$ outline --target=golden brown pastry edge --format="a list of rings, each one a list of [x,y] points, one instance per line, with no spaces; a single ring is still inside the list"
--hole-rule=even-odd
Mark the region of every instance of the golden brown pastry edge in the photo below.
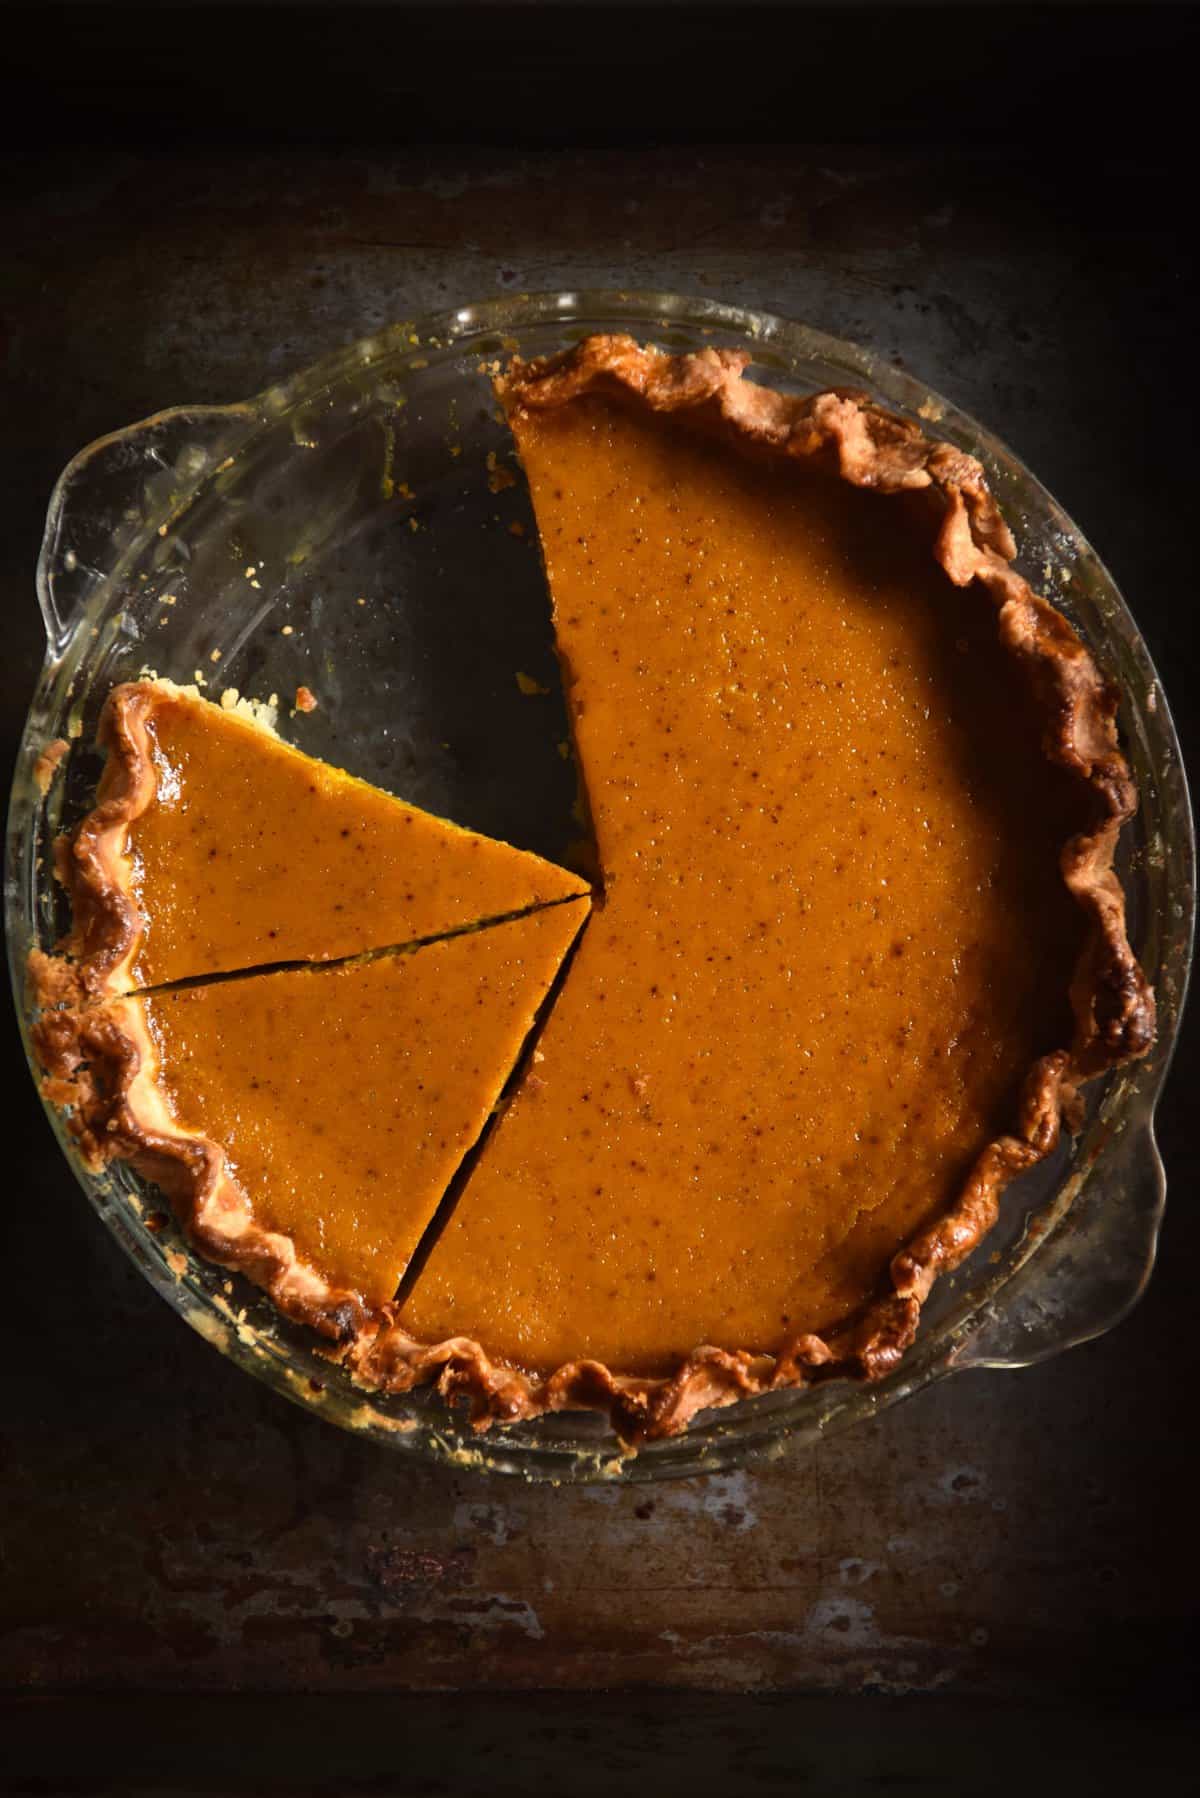
[[[27,959],[31,998],[36,1007],[88,1004],[127,990],[142,937],[142,921],[134,893],[134,871],[126,850],[129,827],[148,807],[156,793],[156,773],[147,725],[158,703],[176,690],[170,683],[149,680],[120,684],[107,696],[97,730],[97,746],[106,756],[95,804],[73,832],[56,839],[54,872],[70,899],[71,927],[52,954],[35,948]]]

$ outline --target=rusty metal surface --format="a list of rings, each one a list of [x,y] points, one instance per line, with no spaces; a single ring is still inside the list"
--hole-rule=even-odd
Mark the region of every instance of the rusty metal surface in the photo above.
[[[1108,1339],[1024,1374],[962,1375],[847,1436],[768,1469],[651,1489],[542,1490],[404,1463],[303,1417],[226,1365],[161,1306],[87,1213],[40,1115],[6,1026],[17,1091],[7,1113],[17,1133],[3,1216],[8,1366],[0,1623],[0,1685],[10,1691],[318,1691],[345,1695],[411,1688],[647,1686],[1083,1698],[1183,1691],[1185,1630],[1197,1593],[1185,1435],[1197,1371],[1191,1272],[1200,1243],[1189,1191],[1196,1165],[1185,1110],[1195,1057],[1192,1032],[1166,1106],[1164,1145],[1177,1190],[1158,1274],[1139,1312]],[[394,317],[499,291],[589,285],[686,289],[764,307],[882,347],[994,426],[1063,500],[1114,568],[1196,741],[1195,665],[1178,577],[1191,563],[1169,383],[1192,329],[1163,206],[1137,171],[1094,171],[1091,186],[1055,189],[1030,165],[898,152],[529,155],[442,151],[394,155],[18,158],[7,208],[5,464],[0,705],[10,755],[41,651],[31,580],[45,499],[61,465],[85,440],[169,403],[235,399]]]

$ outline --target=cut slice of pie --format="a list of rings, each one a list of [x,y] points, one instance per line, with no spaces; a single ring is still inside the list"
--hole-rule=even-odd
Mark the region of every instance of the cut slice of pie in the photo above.
[[[90,1165],[125,1158],[171,1195],[184,1228],[206,1255],[263,1285],[282,1311],[338,1339],[360,1332],[393,1294],[456,1169],[484,1126],[589,906],[583,898],[413,949],[323,967],[252,975],[44,1013],[34,1034],[38,1052]]]
[[[89,998],[272,963],[329,960],[436,935],[588,891],[580,878],[534,855],[460,828],[287,745],[237,705],[219,706],[165,680],[118,686],[106,702],[98,739],[108,755],[96,806],[62,850],[60,872],[72,898],[72,930],[56,957],[35,957],[33,972],[43,1002]]]
[[[975,460],[850,395],[787,398],[746,382],[737,352],[666,357],[622,339],[594,339],[548,363],[514,366],[499,386],[531,486],[606,895],[539,1043],[539,1060],[486,1144],[400,1317],[354,1356],[362,1380],[402,1386],[441,1367],[444,1390],[468,1392],[482,1416],[600,1403],[630,1438],[677,1430],[697,1408],[835,1369],[879,1376],[912,1341],[921,1302],[938,1270],[954,1266],[990,1227],[1004,1183],[1048,1152],[1083,1080],[1149,1046],[1154,1005],[1128,943],[1111,854],[1136,798],[1115,737],[1116,696],[1066,621],[1011,569],[1014,547]]]

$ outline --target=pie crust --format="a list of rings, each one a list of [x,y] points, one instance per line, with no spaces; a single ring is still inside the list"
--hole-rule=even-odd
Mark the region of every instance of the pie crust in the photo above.
[[[1127,939],[1124,897],[1112,865],[1119,833],[1136,809],[1137,793],[1116,737],[1117,694],[1067,620],[1014,570],[1016,546],[977,460],[849,390],[792,398],[742,379],[747,353],[720,349],[670,357],[620,337],[595,337],[555,358],[512,365],[496,386],[508,411],[553,409],[589,393],[614,395],[758,454],[821,464],[857,488],[923,495],[931,513],[934,558],[956,587],[978,587],[994,607],[998,641],[1022,672],[1044,723],[1044,753],[1073,777],[1093,821],[1062,847],[1061,875],[1089,922],[1086,948],[1069,979],[1075,1039],[1030,1068],[1012,1129],[986,1145],[945,1215],[917,1234],[890,1264],[891,1289],[853,1322],[824,1338],[798,1329],[774,1355],[699,1345],[667,1378],[634,1377],[582,1358],[541,1377],[502,1363],[465,1335],[425,1344],[404,1329],[395,1304],[372,1311],[301,1262],[291,1241],[263,1231],[239,1204],[208,1145],[172,1141],[146,1042],[133,1031],[115,1034],[103,1009],[52,1009],[108,989],[129,948],[128,889],[110,855],[75,852],[75,963],[36,959],[33,972],[44,1009],[34,1034],[52,1100],[73,1108],[73,1128],[92,1163],[125,1156],[167,1188],[204,1252],[250,1275],[290,1315],[304,1319],[337,1344],[331,1351],[363,1388],[404,1392],[435,1376],[444,1397],[466,1399],[477,1427],[575,1408],[600,1409],[626,1444],[677,1434],[698,1412],[749,1396],[839,1375],[875,1380],[891,1372],[914,1339],[922,1304],[936,1279],[969,1256],[991,1227],[1006,1183],[1051,1153],[1063,1123],[1077,1127],[1081,1084],[1147,1051],[1154,1037],[1154,999]],[[153,770],[125,754],[119,804],[128,814]],[[110,842],[112,799],[102,796],[79,841]]]

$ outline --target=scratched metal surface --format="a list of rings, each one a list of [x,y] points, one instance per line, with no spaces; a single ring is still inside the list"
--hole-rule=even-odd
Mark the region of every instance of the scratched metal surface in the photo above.
[[[854,1433],[766,1470],[644,1490],[551,1490],[406,1464],[302,1416],[225,1364],[156,1301],[84,1208],[18,1067],[3,1232],[7,1342],[0,1687],[20,1692],[305,1690],[354,1695],[402,1688],[676,1686],[730,1691],[935,1692],[967,1700],[1182,1692],[1184,1635],[1197,1593],[1181,1408],[1193,1390],[1194,1151],[1184,1110],[1195,1060],[1193,1032],[1165,1111],[1164,1145],[1177,1190],[1156,1282],[1135,1317],[1108,1339],[1022,1375],[964,1375]],[[397,316],[505,290],[628,285],[720,295],[882,346],[1003,434],[1075,515],[1114,568],[1196,741],[1196,671],[1178,575],[1187,566],[1183,471],[1159,446],[1169,439],[1171,395],[1163,377],[1184,351],[1186,284],[1169,250],[1167,209],[1134,174],[1100,170],[1068,192],[1021,165],[900,152],[530,155],[441,151],[398,157],[17,158],[7,208],[4,530],[0,537],[0,708],[10,756],[41,650],[31,581],[44,502],[60,465],[86,440],[169,403],[234,399]]]

